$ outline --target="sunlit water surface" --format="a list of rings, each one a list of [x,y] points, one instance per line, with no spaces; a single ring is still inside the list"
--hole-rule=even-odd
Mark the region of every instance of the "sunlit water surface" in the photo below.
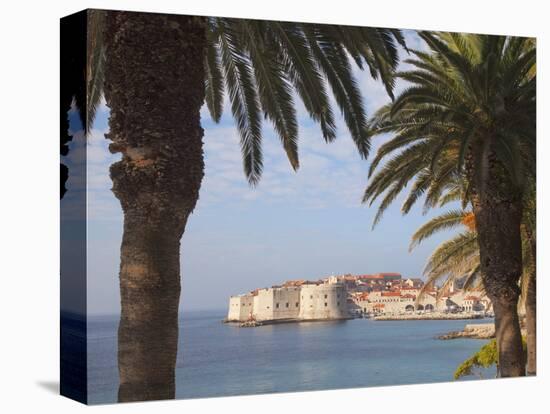
[[[437,340],[436,335],[463,329],[465,324],[489,322],[484,320],[466,321],[462,320],[426,321],[376,321],[360,319],[341,322],[318,322],[272,325],[250,328],[241,328],[220,323],[224,316],[224,311],[185,312],[180,322],[180,341],[176,373],[177,385],[177,398],[192,398],[360,387],[452,381],[456,366],[488,341],[471,339]],[[89,403],[107,403],[116,401],[118,388],[117,347],[116,341],[118,318],[101,316],[88,318],[88,347]],[[494,377],[494,370],[486,370],[483,375],[487,378]]]

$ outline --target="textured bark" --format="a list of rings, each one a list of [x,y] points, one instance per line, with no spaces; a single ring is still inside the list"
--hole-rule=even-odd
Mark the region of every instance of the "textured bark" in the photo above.
[[[536,358],[537,338],[536,300],[536,273],[537,269],[536,246],[536,191],[531,187],[532,192],[527,192],[524,214],[524,233],[528,243],[526,248],[528,257],[528,277],[525,302],[525,322],[527,350],[527,375],[536,375],[537,356]]]
[[[525,375],[525,360],[517,309],[520,290],[518,285],[522,272],[522,259],[521,226],[523,205],[521,192],[510,182],[506,171],[494,155],[491,140],[487,139],[477,150],[479,158],[476,163],[479,169],[472,179],[474,183],[472,203],[473,204],[480,251],[480,266],[483,283],[486,291],[493,304],[495,316],[495,326],[497,346],[499,353],[499,369],[501,377],[521,376]]]
[[[175,371],[178,337],[178,309],[180,294],[180,242],[188,217],[195,207],[204,170],[202,143],[203,131],[200,125],[200,111],[204,98],[204,64],[205,30],[204,19],[196,17],[125,12],[107,12],[105,38],[107,53],[105,71],[105,97],[111,110],[109,138],[113,141],[109,150],[122,153],[122,160],[112,165],[110,170],[114,193],[120,202],[124,213],[124,233],[122,242],[120,271],[121,315],[118,336],[118,356],[120,380],[119,401],[175,398]]]
[[[526,325],[527,359],[527,375],[536,375],[537,365],[536,351],[537,341],[537,335],[536,331],[537,327],[536,316],[536,273],[534,270],[529,276],[525,306],[526,310]]]

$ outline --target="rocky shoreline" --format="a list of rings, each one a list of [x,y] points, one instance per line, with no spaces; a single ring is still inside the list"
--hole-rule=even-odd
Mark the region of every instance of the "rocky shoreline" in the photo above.
[[[495,327],[494,323],[487,323],[485,324],[469,324],[465,326],[464,330],[460,331],[456,331],[450,332],[446,334],[438,336],[437,339],[446,340],[461,338],[480,339],[491,339],[495,337]]]
[[[260,321],[254,320],[241,321],[237,320],[232,320],[225,318],[221,322],[225,324],[236,325],[240,327],[258,327],[266,325],[273,325],[293,323],[299,323],[322,322],[339,322],[349,320],[354,318],[348,317],[344,318],[335,318],[313,319],[287,318],[283,319],[263,320]]]

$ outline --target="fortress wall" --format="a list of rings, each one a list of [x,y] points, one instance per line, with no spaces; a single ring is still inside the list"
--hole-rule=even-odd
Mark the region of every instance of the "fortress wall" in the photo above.
[[[240,297],[236,296],[231,296],[229,300],[229,307],[228,311],[227,320],[231,321],[235,321],[240,320]]]
[[[274,305],[273,298],[273,289],[262,289],[258,291],[257,295],[254,300],[254,314],[255,318],[259,321],[264,320],[273,320],[273,309]]]
[[[349,317],[347,306],[347,293],[344,285],[338,284],[324,284],[320,285],[308,285],[262,289],[258,290],[256,295],[249,294],[231,297],[229,302],[228,321],[246,321],[252,316],[258,321],[267,321],[289,319],[303,319],[307,320],[326,319],[341,319]]]
[[[227,319],[231,321],[244,321],[248,319],[252,313],[254,306],[253,307],[254,298],[253,296],[248,294],[249,295],[244,295],[234,296],[230,297],[229,305],[229,309]]]
[[[259,291],[254,302],[254,314],[257,321],[266,320],[289,319],[294,319],[299,316],[300,304],[300,287],[286,287],[284,288],[279,288],[263,289]]]
[[[286,287],[284,288],[277,288],[273,289],[273,319],[295,319],[299,317],[300,307],[300,287]]]
[[[259,296],[257,295],[255,295],[253,299],[253,315],[255,319],[258,319],[257,314],[260,307],[259,300]]]
[[[301,303],[299,317],[306,320],[323,319],[340,319],[348,317],[347,305],[346,301],[347,293],[345,287],[339,284],[323,284],[321,285],[303,285],[300,294],[300,299]]]

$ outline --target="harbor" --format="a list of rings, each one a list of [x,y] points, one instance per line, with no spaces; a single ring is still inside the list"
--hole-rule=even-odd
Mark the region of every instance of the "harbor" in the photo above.
[[[356,319],[363,318],[378,321],[419,320],[462,320],[479,319],[493,316],[491,302],[481,290],[464,290],[459,281],[450,284],[443,288],[433,285],[425,285],[420,278],[404,278],[398,273],[380,273],[376,274],[355,275],[347,274],[337,276],[333,275],[315,280],[289,280],[280,285],[252,290],[248,293],[230,296],[227,316],[223,322],[237,324],[242,327],[254,327],[270,324]]]

